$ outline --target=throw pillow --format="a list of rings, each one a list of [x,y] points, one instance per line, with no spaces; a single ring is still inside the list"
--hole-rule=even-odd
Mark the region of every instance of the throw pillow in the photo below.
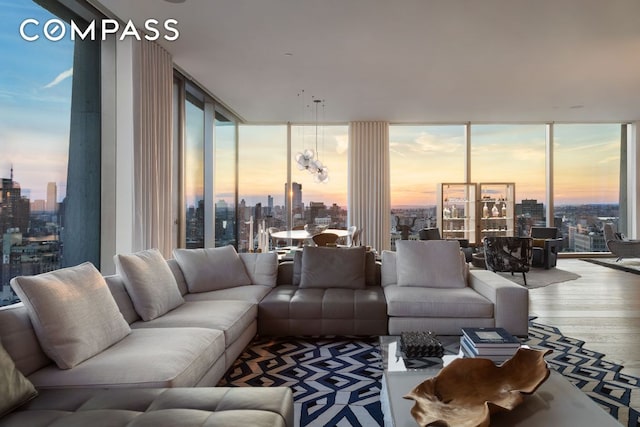
[[[200,249],[175,249],[173,254],[182,271],[190,293],[213,291],[252,284],[243,263],[233,246],[229,245],[224,247]]]
[[[144,321],[152,320],[183,304],[184,300],[179,290],[175,278],[163,256],[158,249],[150,249],[131,254],[119,254],[114,257],[117,270],[122,277],[126,288],[130,296],[136,311]]]
[[[14,362],[0,343],[0,396],[3,396],[0,400],[0,417],[21,405],[37,395],[37,391],[33,385],[15,366]]]
[[[89,261],[77,266],[58,270],[34,276],[20,276],[11,280],[11,285],[26,307],[33,326],[44,352],[62,369],[69,369],[118,342],[131,332],[129,325],[124,319],[100,272]]]
[[[408,286],[442,288],[464,288],[466,284],[464,273],[461,263],[459,244],[457,241],[438,240],[418,241],[401,240],[396,242],[396,262],[398,286]]]
[[[365,277],[365,247],[342,248],[320,247],[314,247],[308,246],[302,252],[302,262],[300,288],[339,288],[362,289],[366,288]]]

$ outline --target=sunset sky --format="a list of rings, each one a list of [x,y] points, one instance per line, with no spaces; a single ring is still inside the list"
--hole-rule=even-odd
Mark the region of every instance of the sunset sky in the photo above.
[[[44,39],[28,43],[19,36],[19,25],[25,18],[34,18],[42,22],[54,17],[31,1],[23,0],[0,0],[2,15],[0,30],[0,53],[2,64],[0,71],[0,177],[9,178],[12,164],[14,168],[14,179],[20,184],[23,191],[27,190],[31,199],[46,199],[46,187],[48,182],[56,182],[58,187],[58,200],[62,200],[66,193],[66,176],[68,149],[71,83],[73,55],[73,44],[68,38],[55,43]]]
[[[33,43],[21,39],[17,28],[25,18],[35,18],[43,22],[54,16],[28,0],[0,0],[3,24],[0,28],[0,49],[3,67],[0,72],[0,177],[8,178],[13,164],[14,178],[31,199],[46,199],[46,185],[52,181],[57,183],[59,202],[65,196],[73,52],[73,44],[67,37],[56,43],[43,38]],[[423,206],[435,204],[437,182],[462,182],[464,178],[464,124],[443,126],[431,125],[414,126],[392,125],[390,133],[390,154],[392,206]],[[618,203],[620,125],[579,125],[557,124],[555,128],[555,204]],[[545,202],[545,124],[527,125],[471,125],[471,182],[516,182],[516,199],[530,198]],[[287,179],[286,125],[262,126],[241,125],[239,129],[239,197],[251,205],[261,201],[266,206],[268,195],[273,195],[275,205],[284,205],[284,185]],[[292,181],[303,184],[303,202],[318,201],[346,206],[348,126],[319,126],[317,157],[329,168],[329,184],[316,183],[307,171],[300,171],[292,158]],[[216,163],[216,200],[224,199],[231,203],[235,187],[233,169],[233,127],[223,126],[216,129],[219,148]],[[192,155],[187,160],[187,204],[194,204],[203,187],[203,159]],[[292,157],[307,148],[316,148],[315,126],[292,126]],[[195,119],[187,128],[187,136],[201,152],[201,119]]]

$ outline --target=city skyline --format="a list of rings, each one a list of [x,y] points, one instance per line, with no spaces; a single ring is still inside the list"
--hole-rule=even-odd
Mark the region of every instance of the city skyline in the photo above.
[[[8,178],[13,165],[15,178],[25,193],[29,192],[33,199],[46,199],[46,187],[48,182],[56,182],[58,189],[58,201],[62,200],[66,193],[67,158],[70,122],[72,66],[73,60],[73,41],[66,39],[56,42],[51,42],[43,37],[33,42],[24,41],[19,34],[20,23],[27,18],[33,18],[43,22],[55,16],[31,1],[0,0],[0,7],[3,12],[3,24],[0,28],[0,49],[3,59],[2,77],[0,81],[0,149],[3,154],[0,160],[0,175]]]

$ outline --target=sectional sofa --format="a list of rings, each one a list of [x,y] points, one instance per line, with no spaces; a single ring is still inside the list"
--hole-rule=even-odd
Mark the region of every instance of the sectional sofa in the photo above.
[[[195,420],[204,417],[210,422],[225,426],[225,419],[252,417],[251,425],[292,425],[293,415],[292,392],[287,388],[259,388],[241,393],[232,389],[214,387],[255,335],[382,335],[405,328],[434,327],[434,333],[458,333],[456,326],[499,326],[520,328],[527,318],[527,290],[491,272],[469,272],[458,248],[448,247],[449,242],[427,241],[401,250],[397,254],[383,253],[381,263],[364,248],[306,248],[290,262],[279,263],[276,254],[237,254],[233,248],[174,250],[173,259],[165,260],[156,249],[114,257],[119,274],[104,277],[89,263],[36,276],[14,278],[11,283],[23,302],[0,309],[0,351],[6,352],[5,364],[14,366],[13,377],[21,377],[41,393],[39,397],[0,419],[0,426],[23,424],[32,417],[47,425],[59,417],[71,417],[63,423],[71,426],[74,419],[87,420],[101,412],[110,425],[129,425],[131,416],[137,422],[163,416],[151,412],[191,410]],[[423,256],[438,257],[431,270],[448,271],[452,277],[434,272],[430,280],[444,283],[421,282],[425,269],[407,272],[405,258],[424,266]],[[464,315],[469,297],[481,307],[482,315]],[[128,414],[126,423],[118,421],[123,410]],[[416,276],[407,284],[407,273]]]

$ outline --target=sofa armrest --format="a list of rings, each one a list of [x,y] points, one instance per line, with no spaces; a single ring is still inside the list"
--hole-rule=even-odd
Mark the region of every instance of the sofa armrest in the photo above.
[[[529,306],[528,289],[513,282],[493,272],[486,270],[470,270],[469,275],[469,286],[483,296],[493,302],[494,308],[495,326],[504,328],[514,335],[519,336],[528,336],[528,310]]]

